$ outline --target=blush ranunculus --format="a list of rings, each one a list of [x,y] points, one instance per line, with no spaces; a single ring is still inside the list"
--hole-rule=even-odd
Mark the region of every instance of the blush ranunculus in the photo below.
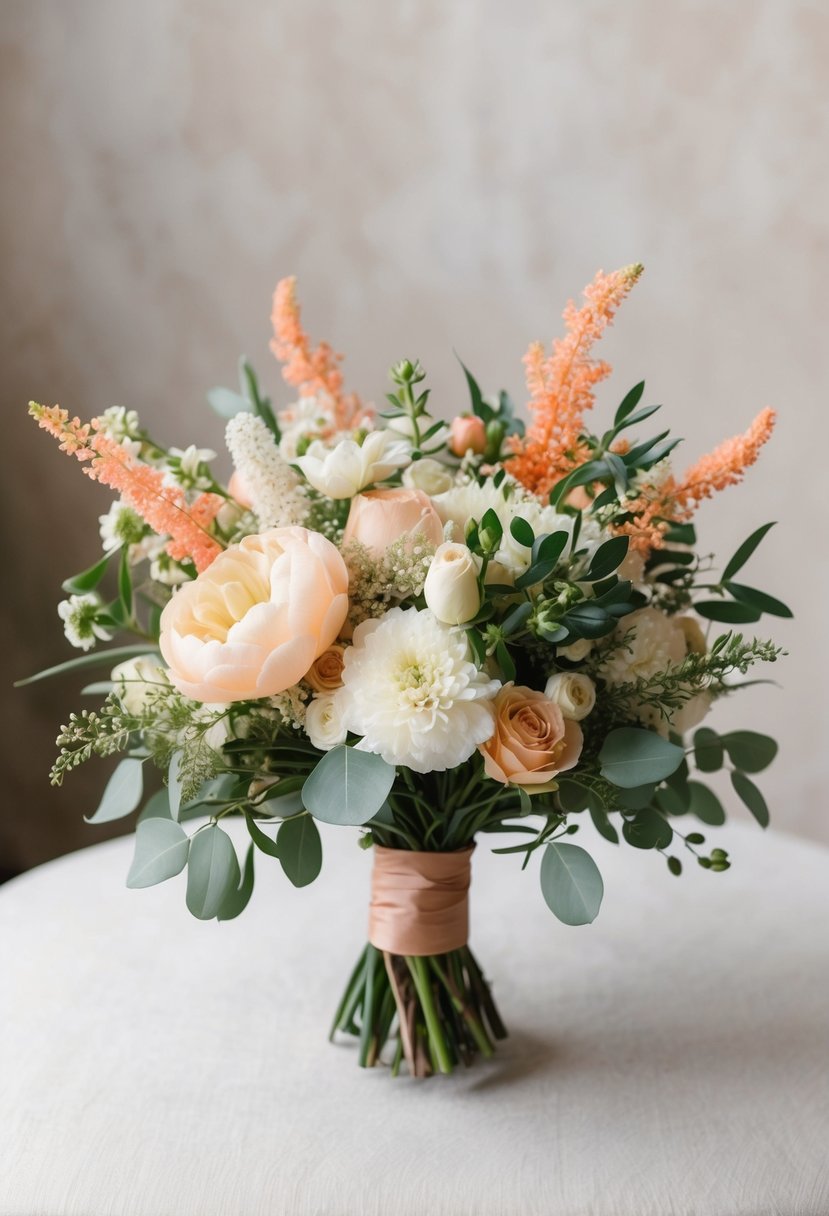
[[[483,454],[486,448],[486,428],[483,420],[475,415],[463,415],[453,418],[450,427],[450,437],[449,446],[451,451],[458,457],[464,457],[469,450],[476,454]]]
[[[343,545],[356,540],[377,557],[382,556],[390,544],[403,538],[422,534],[427,542],[436,546],[443,542],[443,524],[429,497],[422,490],[401,488],[370,491],[356,496],[352,502],[343,537]]]
[[[336,637],[348,611],[348,572],[337,548],[322,535],[296,526],[271,529],[260,535],[251,536],[220,554],[198,578],[182,587],[164,609],[161,619],[160,650],[170,669],[169,677],[184,695],[199,702],[222,703],[273,696],[298,682]]]
[[[565,719],[560,708],[541,692],[523,686],[505,685],[498,693],[492,705],[495,716],[495,732],[487,742],[480,746],[487,775],[500,782],[523,786],[539,786],[551,781],[560,772],[574,767],[581,753],[583,738],[581,729],[575,721]]]

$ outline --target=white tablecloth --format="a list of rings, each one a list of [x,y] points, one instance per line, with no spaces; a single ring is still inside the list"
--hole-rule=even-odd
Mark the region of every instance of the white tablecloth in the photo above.
[[[785,837],[735,825],[719,833],[735,864],[728,874],[706,874],[693,865],[682,879],[672,878],[658,856],[595,842],[606,885],[605,905],[595,925],[574,930],[557,924],[541,900],[535,869],[521,875],[516,858],[493,857],[484,843],[475,854],[471,941],[491,979],[512,1035],[493,1062],[452,1077],[421,1082],[357,1068],[354,1048],[326,1044],[329,1019],[364,936],[369,857],[357,849],[352,830],[326,831],[324,872],[315,885],[295,892],[272,859],[257,855],[258,880],[252,903],[239,920],[221,925],[193,921],[183,906],[183,877],[147,892],[129,892],[123,886],[132,840],[92,847],[34,871],[0,889],[0,1210],[4,1216],[378,1216],[824,1216],[829,1212],[829,852]]]

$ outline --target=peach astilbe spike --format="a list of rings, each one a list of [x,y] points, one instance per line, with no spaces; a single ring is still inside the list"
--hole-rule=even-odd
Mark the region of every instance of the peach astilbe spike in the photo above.
[[[31,401],[29,411],[40,426],[59,440],[61,449],[75,456],[85,464],[84,471],[90,478],[119,492],[122,498],[160,535],[169,535],[166,551],[176,562],[191,558],[199,574],[208,567],[223,547],[208,530],[225,501],[218,495],[203,493],[192,503],[188,503],[183,489],[167,483],[163,472],[139,461],[125,448],[98,430],[95,424],[82,424],[78,418],[70,419],[67,411],[57,406],[48,408]]]
[[[546,496],[555,483],[573,467],[588,458],[589,454],[580,441],[584,412],[593,406],[593,387],[611,372],[608,363],[590,359],[590,350],[613,319],[617,308],[641,275],[644,266],[635,264],[609,274],[599,273],[584,292],[585,303],[579,308],[571,300],[564,311],[566,336],[554,342],[551,354],[547,355],[541,342],[532,343],[524,359],[532,419],[525,438],[516,440],[508,466],[510,472],[529,489],[540,496]]]
[[[772,434],[776,419],[775,411],[767,407],[757,415],[746,432],[725,441],[690,468],[674,491],[673,502],[686,517],[691,515],[697,506],[716,492],[741,481],[746,469],[756,462],[760,450]]]
[[[690,519],[701,502],[721,490],[742,480],[746,469],[756,462],[760,450],[772,434],[776,418],[774,410],[768,407],[759,413],[745,433],[728,439],[695,463],[678,483],[669,474],[660,483],[643,486],[638,497],[628,503],[627,507],[633,518],[617,530],[631,538],[631,547],[645,556],[654,548],[660,548],[671,521],[681,522]]]
[[[290,276],[279,281],[273,295],[272,321],[274,336],[270,344],[271,351],[283,365],[282,374],[286,382],[298,388],[301,394],[309,396],[321,393],[330,397],[334,404],[335,421],[339,430],[355,426],[366,412],[356,394],[343,395],[343,375],[339,367],[343,357],[334,351],[328,343],[322,342],[312,349],[310,340],[301,323],[300,309],[296,297],[296,277]]]

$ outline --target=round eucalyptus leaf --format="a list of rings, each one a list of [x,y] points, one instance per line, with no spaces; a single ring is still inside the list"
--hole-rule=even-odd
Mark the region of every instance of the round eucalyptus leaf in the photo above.
[[[303,814],[284,821],[279,828],[276,841],[279,860],[286,875],[294,886],[303,887],[313,882],[319,874],[322,866],[322,846],[319,831],[313,818],[308,814]]]
[[[689,781],[688,785],[691,795],[689,811],[704,823],[710,826],[720,826],[726,822],[726,816],[725,811],[716,795],[704,784],[694,781]]]
[[[196,833],[191,840],[188,867],[186,901],[188,909],[197,919],[208,920],[216,917],[225,899],[240,886],[240,870],[234,847],[229,836],[215,824],[211,824]]]
[[[602,775],[612,783],[624,789],[630,789],[667,778],[679,767],[684,757],[683,749],[654,732],[640,728],[622,727],[611,731],[606,738],[599,755]]]
[[[140,759],[126,758],[120,762],[107,783],[100,804],[92,816],[86,817],[86,822],[96,824],[108,822],[124,817],[136,809],[141,799],[143,788],[143,764]]]
[[[768,826],[770,819],[769,811],[763,795],[757,786],[741,772],[735,770],[731,775],[732,784],[737,794],[763,829]]]
[[[545,848],[540,869],[540,877],[542,893],[546,903],[555,916],[565,924],[576,926],[591,923],[597,916],[603,898],[603,884],[600,872],[591,856],[581,847],[567,843],[552,842]]]
[[[166,880],[181,872],[187,861],[191,841],[179,824],[168,818],[156,817],[146,819],[137,825],[135,835],[135,852],[126,882],[127,888],[136,889],[151,886]]]
[[[369,821],[384,804],[394,782],[396,770],[379,756],[344,744],[326,753],[306,780],[302,790],[302,797],[305,808],[318,820],[336,825],[359,826]]]

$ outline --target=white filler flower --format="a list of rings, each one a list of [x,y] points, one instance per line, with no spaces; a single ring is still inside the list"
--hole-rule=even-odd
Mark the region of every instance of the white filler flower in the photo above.
[[[381,755],[390,765],[403,765],[418,773],[449,770],[466,761],[493,733],[493,718],[489,703],[501,685],[481,672],[472,661],[465,633],[443,626],[429,610],[392,608],[384,617],[363,622],[355,630],[352,644],[344,654],[343,686],[335,694],[344,728],[362,736],[358,749]]]

